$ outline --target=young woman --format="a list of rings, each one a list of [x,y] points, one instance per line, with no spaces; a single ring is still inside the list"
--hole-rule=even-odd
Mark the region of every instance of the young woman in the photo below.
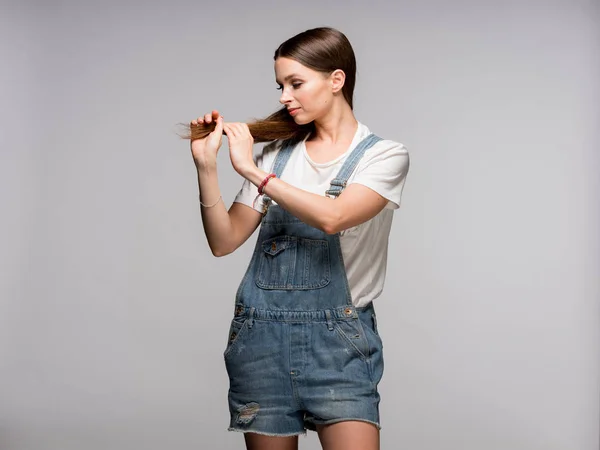
[[[378,449],[380,424],[378,384],[383,374],[382,342],[377,329],[373,300],[381,294],[385,278],[388,238],[394,209],[398,209],[410,159],[403,144],[378,137],[354,117],[352,104],[356,65],[353,49],[345,35],[332,28],[313,28],[284,41],[274,54],[274,69],[284,108],[262,121],[251,123],[226,123],[216,110],[190,122],[191,150],[198,174],[202,220],[209,245],[215,257],[229,254],[243,244],[260,225],[256,246],[246,273],[238,289],[224,358],[231,385],[228,396],[231,418],[229,429],[244,432],[247,449],[297,449],[299,435],[315,429],[325,450]],[[246,180],[228,211],[221,197],[217,175],[216,158],[223,133],[227,136],[232,166]],[[258,157],[253,157],[253,143],[269,142]]]

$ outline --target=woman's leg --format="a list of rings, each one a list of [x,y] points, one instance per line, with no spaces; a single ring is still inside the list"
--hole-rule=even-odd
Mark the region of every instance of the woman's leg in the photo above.
[[[317,425],[317,431],[323,450],[380,450],[379,429],[371,423],[358,421],[344,421],[333,424],[325,425]]]
[[[255,433],[248,432],[244,434],[247,450],[298,450],[298,436],[289,436],[284,437],[263,435]]]

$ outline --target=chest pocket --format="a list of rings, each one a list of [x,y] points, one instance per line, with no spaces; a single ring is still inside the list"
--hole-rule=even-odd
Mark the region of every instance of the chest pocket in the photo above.
[[[256,285],[263,289],[298,290],[318,289],[326,286],[330,282],[331,274],[328,241],[309,239],[292,236],[279,236],[261,242],[261,250],[258,255],[259,259],[258,269],[256,277]]]

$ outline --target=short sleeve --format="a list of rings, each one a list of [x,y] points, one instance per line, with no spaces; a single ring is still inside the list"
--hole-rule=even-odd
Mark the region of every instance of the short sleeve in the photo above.
[[[404,145],[390,140],[382,140],[366,151],[358,165],[354,176],[349,180],[349,184],[358,183],[370,188],[378,193],[389,201],[388,208],[397,209],[400,207],[402,192],[410,164],[408,151]]]
[[[263,209],[263,196],[258,197],[257,187],[253,185],[250,181],[244,180],[241,188],[233,201],[244,204],[262,213]],[[254,161],[258,168],[267,172],[271,172],[275,157],[280,147],[280,141],[273,141],[263,147],[262,151],[254,156]]]

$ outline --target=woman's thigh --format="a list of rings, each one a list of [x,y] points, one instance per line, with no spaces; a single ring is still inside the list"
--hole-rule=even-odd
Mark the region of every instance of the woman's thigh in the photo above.
[[[288,436],[284,437],[263,435],[255,433],[248,432],[244,434],[247,450],[298,450],[298,436]]]
[[[380,450],[380,436],[378,428],[371,423],[359,421],[343,421],[337,423],[326,425],[317,425],[317,430],[323,450]]]

